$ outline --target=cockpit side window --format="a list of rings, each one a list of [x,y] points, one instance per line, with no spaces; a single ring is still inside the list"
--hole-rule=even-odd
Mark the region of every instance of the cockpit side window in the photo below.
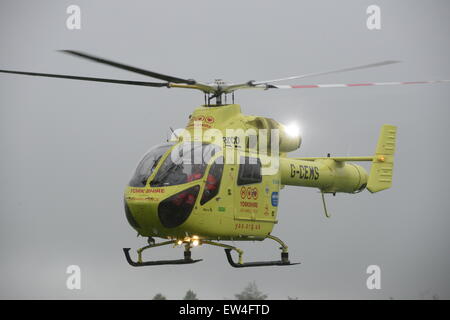
[[[223,163],[223,157],[218,157],[211,166],[206,179],[206,183],[200,203],[202,205],[204,204],[213,198],[218,194],[224,166]]]
[[[161,166],[152,181],[150,182],[150,186],[155,187],[162,187],[182,184],[191,182],[202,178],[206,169],[208,162],[221,148],[212,144],[204,144],[197,142],[185,142],[174,147]]]
[[[158,145],[149,150],[144,156],[138,165],[129,183],[129,186],[134,187],[145,187],[148,179],[158,165],[159,161],[163,156],[173,145],[173,143],[168,143],[166,144]]]

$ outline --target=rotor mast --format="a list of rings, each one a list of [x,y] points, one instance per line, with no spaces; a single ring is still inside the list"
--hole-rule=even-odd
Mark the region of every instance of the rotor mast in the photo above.
[[[211,94],[207,92],[204,91],[205,97],[205,106],[210,107],[226,105],[227,103],[227,95],[231,93],[226,91],[227,87],[227,83],[221,79],[215,79],[213,84],[208,84],[214,88],[214,92]],[[232,96],[232,104],[234,104],[234,91],[231,92]],[[212,99],[215,99],[215,105],[212,105],[211,102]]]

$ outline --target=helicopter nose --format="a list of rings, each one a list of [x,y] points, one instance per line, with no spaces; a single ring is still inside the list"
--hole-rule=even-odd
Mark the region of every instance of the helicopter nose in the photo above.
[[[124,200],[124,207],[127,220],[130,225],[136,229],[141,227],[134,217],[128,205],[127,200]]]

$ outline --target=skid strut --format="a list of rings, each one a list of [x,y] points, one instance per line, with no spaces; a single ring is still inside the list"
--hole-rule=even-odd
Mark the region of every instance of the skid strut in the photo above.
[[[171,240],[155,244],[151,244],[143,247],[137,250],[138,257],[138,261],[136,262],[131,259],[129,252],[131,248],[123,248],[124,253],[127,261],[130,265],[135,267],[146,266],[164,265],[177,264],[190,264],[202,261],[202,259],[193,260],[191,257],[190,245],[188,242],[185,246],[184,259],[170,260],[145,261],[142,261],[142,252],[147,249],[172,244],[176,244],[176,240]]]
[[[212,245],[217,246],[224,247],[227,258],[227,260],[232,267],[239,268],[245,267],[268,266],[280,266],[295,265],[300,263],[292,263],[289,261],[288,248],[280,239],[272,235],[268,235],[267,238],[271,239],[277,242],[281,245],[280,249],[282,250],[281,255],[281,260],[273,261],[267,261],[243,262],[243,250],[240,249],[233,246],[227,245],[205,240],[201,242]],[[237,263],[232,259],[231,251],[236,251],[238,254],[238,261]]]

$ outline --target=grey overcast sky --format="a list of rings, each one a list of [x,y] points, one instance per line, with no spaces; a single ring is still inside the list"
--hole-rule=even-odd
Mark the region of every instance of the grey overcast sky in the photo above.
[[[236,98],[244,113],[271,117],[283,122],[294,119],[302,125],[303,146],[291,156],[368,155],[373,154],[380,126],[385,123],[398,125],[398,147],[395,162],[393,189],[375,194],[339,195],[328,199],[331,220],[324,217],[319,192],[305,188],[286,187],[280,194],[279,223],[272,232],[288,243],[292,260],[303,264],[289,267],[234,269],[227,264],[223,250],[206,246],[193,249],[193,255],[205,261],[192,265],[132,269],[125,261],[121,247],[138,248],[146,239],[138,238],[125,219],[122,204],[123,191],[138,160],[150,147],[164,141],[171,127],[184,127],[190,112],[204,101],[201,93],[193,92],[0,74],[0,298],[87,299],[150,299],[159,291],[171,299],[181,299],[190,288],[202,299],[232,298],[252,280],[272,299],[285,299],[289,296],[304,299],[413,299],[450,298],[449,209],[449,84],[238,92]],[[275,78],[388,60],[402,60],[401,64],[289,82],[295,84],[383,81],[408,81],[450,78],[450,2],[445,0],[425,1],[386,0],[310,1],[114,1],[98,0],[44,1],[2,0],[0,6],[0,69],[9,69],[140,80],[148,78],[58,53],[58,49],[80,50],[155,71],[207,81],[219,78],[234,81]],[[242,243],[249,259],[278,258],[279,252],[273,242]],[[82,290],[66,289],[66,267],[73,264],[81,266]],[[366,9],[371,3],[381,7],[381,30],[371,31],[366,28]],[[66,9],[72,3],[81,7],[81,30],[68,30]],[[381,290],[368,290],[366,268],[374,264],[381,267]],[[150,256],[164,258],[180,257],[181,250],[154,249]]]

